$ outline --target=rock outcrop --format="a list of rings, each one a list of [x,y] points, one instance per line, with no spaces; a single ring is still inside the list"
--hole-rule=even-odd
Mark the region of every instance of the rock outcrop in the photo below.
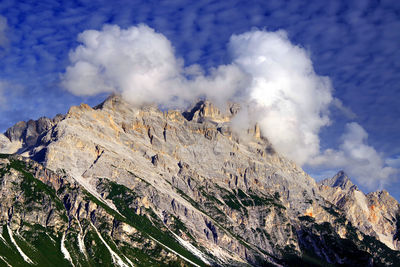
[[[37,120],[21,121],[17,123],[13,126],[8,129],[4,134],[0,134],[0,148],[3,153],[13,153],[17,152],[21,154],[27,150],[32,149],[36,145],[39,138],[41,134],[49,130],[56,124],[64,118],[64,115],[58,114],[52,119],[42,117]]]

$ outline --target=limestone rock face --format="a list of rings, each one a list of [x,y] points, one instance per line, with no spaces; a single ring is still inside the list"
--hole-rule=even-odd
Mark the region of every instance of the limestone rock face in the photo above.
[[[323,181],[319,182],[319,185],[322,185],[334,188],[339,188],[343,190],[344,191],[348,191],[354,189],[354,190],[358,190],[357,186],[352,183],[350,179],[343,171],[339,171],[335,176],[329,179],[321,180]]]
[[[232,129],[231,120],[241,107],[228,103],[224,109],[219,109],[208,101],[200,101],[187,111],[182,112],[177,110],[161,111],[155,106],[134,107],[119,96],[113,96],[94,108],[84,104],[72,107],[65,116],[18,124],[8,130],[0,140],[1,149],[19,145],[18,152],[44,165],[43,170],[67,177],[62,185],[55,179],[45,182],[56,191],[56,198],[61,199],[64,207],[59,213],[65,212],[69,227],[59,226],[66,234],[75,232],[76,241],[86,233],[96,234],[96,229],[117,245],[116,256],[110,251],[113,262],[130,265],[128,250],[120,244],[125,243],[134,248],[142,248],[146,243],[149,248],[164,247],[161,257],[149,256],[152,261],[183,261],[187,264],[235,266],[246,265],[262,266],[266,264],[289,266],[302,261],[307,265],[317,260],[324,263],[363,264],[372,261],[386,264],[399,254],[379,242],[383,242],[392,249],[398,249],[397,239],[398,203],[384,192],[365,195],[342,173],[319,184],[292,162],[278,154],[256,125],[246,131],[238,132]],[[342,248],[333,246],[349,239],[352,251],[364,255],[359,261]],[[43,222],[12,213],[16,225],[25,222],[43,225]],[[16,174],[5,176],[18,184],[23,183]],[[11,197],[4,200],[8,209],[13,206]],[[79,257],[72,256],[72,262],[79,262]],[[43,175],[35,174],[36,179],[43,180]],[[367,235],[373,236],[375,241],[370,243]],[[376,251],[385,251],[385,257]],[[12,166],[5,161],[4,166]],[[105,218],[101,222],[95,218]],[[49,208],[43,214],[49,214]]]
[[[11,144],[10,140],[3,134],[0,134],[0,150],[4,153],[14,153],[15,151],[10,152],[10,148],[9,147]]]

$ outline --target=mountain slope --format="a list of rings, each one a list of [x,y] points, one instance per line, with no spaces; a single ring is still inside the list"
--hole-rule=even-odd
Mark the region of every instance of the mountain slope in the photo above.
[[[113,210],[106,204],[92,195],[66,175],[53,173],[34,162],[24,158],[12,156],[2,155],[1,189],[2,203],[2,246],[8,249],[1,251],[3,261],[16,266],[26,263],[31,263],[42,266],[70,266],[93,266],[113,264],[123,266],[140,265],[144,266],[153,265],[162,265],[166,263],[178,265],[185,262],[199,265],[203,263],[190,251],[177,241],[172,233],[166,230],[161,221],[149,211],[138,214],[124,211],[118,212]],[[132,192],[122,186],[114,188],[115,184],[103,183],[110,187],[110,194],[118,196],[121,191],[126,198],[133,198]],[[123,205],[132,205],[128,200]]]
[[[399,217],[400,206],[398,202],[385,191],[372,192],[366,195],[357,188],[343,172],[339,172],[336,176],[330,179],[326,179],[320,182],[320,192],[326,199],[345,212],[346,218],[350,221],[359,229],[364,233],[375,237],[392,249],[399,250],[400,248],[399,235],[397,234],[400,230]]]
[[[48,127],[32,127],[34,131],[23,125],[7,131],[0,142],[3,151],[18,152],[43,164],[47,173],[64,176],[63,181],[69,186],[60,186],[58,182],[44,182],[55,191],[53,206],[61,200],[62,207],[40,211],[45,219],[50,211],[60,217],[57,229],[51,229],[45,221],[37,221],[25,218],[14,221],[5,216],[1,221],[15,231],[25,221],[38,224],[58,238],[56,244],[60,244],[65,232],[65,244],[64,258],[70,258],[74,265],[92,265],[99,261],[124,265],[147,263],[176,263],[204,265],[294,265],[302,263],[308,265],[345,264],[369,266],[387,265],[399,257],[399,253],[388,248],[376,239],[386,242],[389,232],[383,237],[377,229],[373,238],[366,235],[371,233],[338,202],[334,191],[340,181],[319,185],[300,168],[275,152],[268,140],[262,137],[257,126],[243,133],[232,131],[230,120],[239,109],[233,104],[222,112],[207,101],[199,102],[188,112],[170,111],[163,112],[152,106],[135,108],[118,96],[113,96],[95,108],[83,105],[71,108],[67,115],[48,120]],[[89,252],[95,263],[85,259],[88,252],[75,246],[86,242],[83,235],[97,244],[99,249]],[[16,204],[9,200],[2,214],[7,214]],[[27,188],[7,188],[13,192],[26,192]],[[17,158],[29,165],[41,166],[23,158]],[[3,163],[8,174],[11,163]],[[34,173],[33,178],[44,180],[42,176]],[[397,225],[396,216],[389,226]],[[344,183],[340,190],[350,190]],[[399,214],[393,207],[389,214]],[[30,206],[24,201],[22,207]],[[387,216],[384,212],[376,216]],[[12,214],[21,214],[21,210]]]

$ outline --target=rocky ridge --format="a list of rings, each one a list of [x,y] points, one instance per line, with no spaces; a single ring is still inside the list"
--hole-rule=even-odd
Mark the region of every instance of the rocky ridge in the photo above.
[[[325,179],[319,183],[320,191],[324,198],[332,203],[339,208],[344,211],[348,220],[365,234],[375,237],[392,249],[399,250],[400,246],[398,234],[399,228],[399,214],[400,206],[398,202],[385,190],[365,194],[358,189],[343,172],[339,172],[337,175],[330,179]]]
[[[172,248],[164,248],[164,258],[151,258],[155,261],[183,262],[187,264],[226,265],[292,265],[300,259],[310,264],[352,264],[368,266],[385,265],[398,256],[399,204],[384,191],[365,195],[342,173],[318,184],[300,168],[275,152],[268,140],[263,138],[257,125],[243,133],[233,132],[230,121],[240,108],[232,103],[223,112],[207,101],[201,101],[185,112],[173,110],[162,112],[153,106],[133,107],[118,96],[112,96],[94,109],[84,104],[73,108],[64,116],[27,123],[19,123],[7,131],[0,139],[0,150],[6,153],[18,152],[44,165],[48,171],[66,175],[70,184],[79,189],[73,201],[62,203],[68,219],[63,224],[76,226],[50,230],[55,234],[65,231],[67,239],[73,231],[84,235],[81,218],[85,218],[86,228],[114,241],[119,249],[118,242],[126,241],[131,232],[125,230],[142,233],[149,229],[161,229],[156,236],[168,242],[155,241],[145,233],[146,243],[137,242],[135,247],[142,247],[152,240],[162,247],[175,242],[179,253]],[[110,218],[99,228],[90,215],[81,216],[82,198],[86,194],[99,208],[104,210],[99,217]],[[110,252],[112,262],[129,265],[129,254],[115,252],[121,261]],[[89,262],[80,265],[79,250],[68,248],[72,264],[85,266]],[[1,220],[15,230],[25,218],[15,222],[5,217]],[[139,218],[145,219],[148,227],[144,229],[132,223]],[[4,210],[16,206],[9,199]],[[44,221],[34,221],[34,225],[48,226]],[[342,250],[341,241],[352,249]],[[48,185],[58,192],[57,183]],[[41,212],[47,217],[51,208]],[[65,195],[57,194],[57,198],[64,200]],[[122,237],[113,237],[116,230]],[[40,175],[35,175],[36,179],[42,179]],[[179,257],[183,253],[187,256]]]

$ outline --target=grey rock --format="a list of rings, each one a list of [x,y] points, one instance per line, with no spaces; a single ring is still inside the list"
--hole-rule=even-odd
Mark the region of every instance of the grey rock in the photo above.
[[[59,122],[63,116],[62,115],[58,115],[52,120],[46,117],[42,117],[37,120],[29,120],[28,122],[22,121],[19,122],[13,126],[6,130],[5,135],[12,143],[16,143],[21,142],[21,151],[28,149],[36,145],[36,143],[41,134],[51,129],[54,123]]]
[[[325,222],[334,229],[329,234],[339,238],[347,238],[350,232],[348,224],[355,225],[352,231],[361,238],[353,239],[355,249],[362,250],[361,240],[364,235],[372,235],[393,249],[398,249],[396,227],[398,202],[383,193],[364,195],[343,172],[318,184],[296,164],[278,154],[256,125],[244,132],[237,132],[232,129],[230,121],[240,107],[235,104],[228,104],[222,111],[207,101],[200,101],[187,111],[171,110],[163,112],[153,105],[134,107],[115,94],[96,107],[92,108],[85,104],[71,107],[67,114],[52,120],[44,119],[40,122],[30,122],[16,126],[9,131],[10,139],[24,141],[24,154],[42,163],[48,169],[56,173],[65,173],[74,188],[80,188],[75,193],[61,194],[67,215],[75,215],[99,226],[102,216],[110,227],[111,234],[120,233],[119,241],[125,238],[118,219],[108,209],[126,214],[127,210],[122,210],[115,198],[120,196],[129,206],[129,210],[141,217],[148,217],[161,222],[160,229],[172,229],[178,241],[192,244],[211,263],[217,265],[261,265],[266,262],[278,265],[291,265],[284,259],[287,254],[301,256],[305,247],[317,243],[318,234]],[[338,263],[347,264],[344,255],[325,243],[324,253],[337,256],[320,257],[329,263],[336,257]],[[84,190],[108,206],[99,213],[99,203],[84,201]],[[115,187],[125,190],[126,194],[115,194]],[[60,186],[55,183],[51,184],[59,192]],[[375,214],[369,210],[371,206],[376,207]],[[376,221],[370,222],[376,216]]]
[[[333,187],[340,187],[341,189],[346,191],[351,190],[358,190],[357,186],[352,183],[350,179],[344,172],[345,171],[339,171],[334,177],[323,180],[318,183],[319,185],[323,185]]]

